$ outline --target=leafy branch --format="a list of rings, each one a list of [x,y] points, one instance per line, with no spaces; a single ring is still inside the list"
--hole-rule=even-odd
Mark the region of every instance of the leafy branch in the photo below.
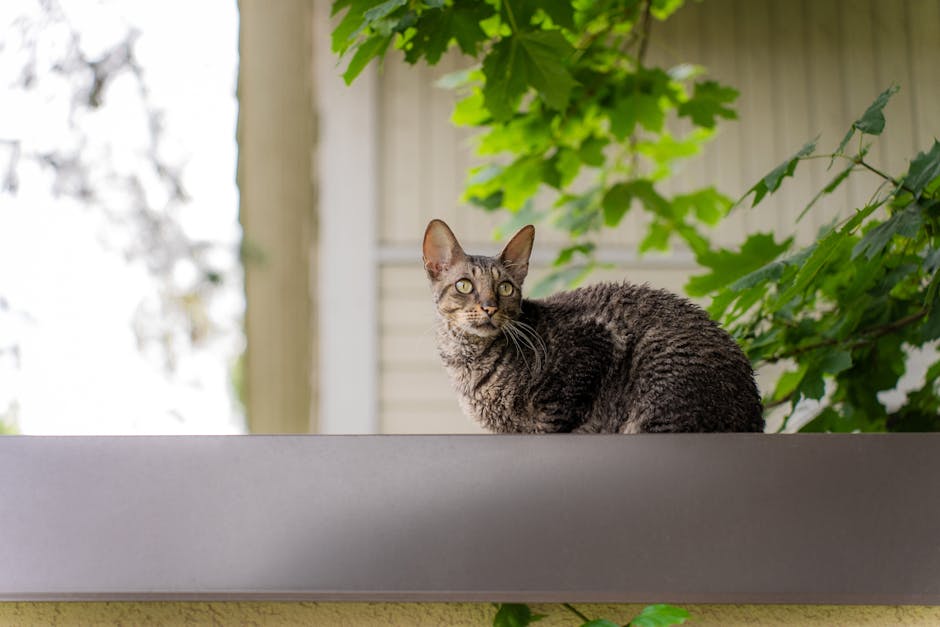
[[[664,250],[676,239],[695,251],[708,246],[702,230],[715,224],[731,206],[730,200],[711,187],[671,196],[659,191],[677,161],[697,155],[721,119],[735,119],[736,90],[701,77],[701,70],[687,64],[667,69],[645,65],[653,20],[665,20],[682,6],[682,0],[616,0],[592,3],[524,0],[424,0],[337,0],[332,7],[342,18],[333,33],[333,50],[350,58],[344,77],[351,82],[373,58],[384,58],[390,50],[400,50],[406,62],[436,64],[451,44],[476,61],[474,66],[444,80],[461,95],[452,118],[455,124],[478,128],[477,152],[488,161],[469,172],[463,200],[489,211],[507,211],[509,216],[503,232],[527,222],[546,222],[569,234],[571,243],[557,254],[555,272],[534,288],[535,295],[579,279],[595,267],[596,236],[603,230],[617,228],[633,207],[644,210],[649,220],[639,251]],[[669,131],[669,120],[688,118],[692,129],[679,137]]]
[[[752,195],[752,207],[779,189],[785,179],[794,176],[799,163],[812,159],[846,160],[850,163],[813,197],[802,215],[858,172],[876,176],[886,182],[869,202],[836,225],[825,228],[811,245],[796,249],[792,237],[778,243],[771,234],[752,234],[738,250],[706,250],[697,258],[709,271],[690,280],[687,289],[693,295],[713,297],[709,312],[733,332],[755,364],[784,363],[788,366],[765,401],[767,408],[791,405],[780,426],[812,431],[940,430],[940,360],[926,367],[922,387],[908,392],[900,406],[888,407],[882,392],[895,390],[909,366],[908,354],[916,347],[929,356],[940,338],[940,192],[940,144],[935,140],[930,149],[914,156],[904,176],[893,176],[865,160],[870,147],[863,139],[880,135],[885,127],[884,109],[898,88],[894,86],[884,91],[852,125],[836,149],[828,154],[816,154],[816,141],[810,142],[752,186],[738,204]],[[799,404],[806,399],[820,401],[820,408],[806,425],[787,425]],[[856,153],[844,152],[856,133],[860,137]]]

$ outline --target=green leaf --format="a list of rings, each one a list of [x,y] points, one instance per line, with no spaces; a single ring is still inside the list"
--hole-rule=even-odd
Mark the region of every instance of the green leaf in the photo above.
[[[619,183],[608,189],[605,194],[602,201],[605,225],[611,227],[617,226],[630,208],[633,198],[633,192],[629,183]]]
[[[641,254],[651,250],[664,251],[668,250],[669,244],[669,239],[673,232],[672,226],[660,220],[656,220],[650,224],[646,235],[639,245],[638,249]]]
[[[682,117],[688,117],[698,126],[710,129],[716,127],[716,118],[736,119],[737,115],[735,111],[727,106],[738,98],[739,92],[731,87],[721,85],[715,81],[710,80],[695,84],[692,97],[678,106],[678,115]]]
[[[914,237],[923,225],[923,217],[920,208],[917,204],[912,204],[902,210],[896,212],[887,220],[868,231],[853,249],[851,259],[855,259],[864,254],[867,259],[871,259],[882,252],[888,245],[893,237],[898,234],[907,237]]]
[[[592,188],[585,193],[578,195],[562,195],[556,203],[556,207],[562,209],[556,213],[554,221],[555,226],[568,232],[573,236],[577,237],[589,231],[599,229],[603,224],[603,209],[601,205],[601,194],[599,188]]]
[[[637,123],[652,132],[657,133],[662,131],[665,121],[665,112],[661,105],[659,96],[645,93],[624,93],[617,101],[610,112],[609,116],[611,133],[619,140],[623,141],[633,133]]]
[[[554,24],[570,31],[576,30],[576,26],[574,18],[574,6],[570,0],[540,0],[538,5],[551,19]]]
[[[803,379],[807,372],[807,366],[803,365],[794,371],[787,371],[780,376],[776,384],[773,395],[774,400],[781,401],[795,394]],[[794,396],[792,404],[795,406],[799,399],[797,396]]]
[[[520,100],[527,88],[527,78],[525,74],[525,67],[520,55],[516,53],[517,41],[515,37],[507,37],[496,43],[484,60],[482,66],[483,73],[486,79],[483,92],[485,106],[497,122],[505,122],[513,116]]]
[[[455,105],[451,120],[456,126],[475,126],[480,125],[490,118],[490,113],[485,106],[483,93],[478,89],[474,89],[471,94],[459,101]]]
[[[422,57],[431,65],[436,64],[447,49],[452,37],[452,30],[449,23],[453,12],[438,9],[424,12],[417,20],[414,26],[414,32],[408,41],[405,51],[405,61],[413,65]]]
[[[605,194],[602,201],[606,226],[617,226],[630,207],[631,201],[635,198],[641,201],[650,212],[660,215],[669,214],[671,208],[667,200],[655,191],[652,181],[645,179],[637,179],[627,182],[615,184]]]
[[[799,431],[802,433],[824,433],[845,431],[845,425],[842,417],[837,411],[829,406],[821,411],[818,415],[801,427]]]
[[[346,85],[350,85],[355,78],[359,75],[372,59],[383,54],[387,48],[391,41],[391,37],[373,36],[366,40],[358,47],[347,68],[343,75]]]
[[[600,167],[604,165],[605,161],[603,150],[610,143],[608,138],[592,136],[586,139],[581,145],[578,153],[581,160],[587,165],[595,167]]]
[[[486,78],[486,84],[483,91],[487,107],[497,121],[505,121],[513,115],[523,94],[530,85],[537,90],[548,107],[555,109],[564,109],[568,104],[572,87],[577,84],[563,64],[574,50],[559,30],[540,30],[508,36],[495,45],[483,63],[483,71]]]
[[[383,19],[399,8],[405,5],[408,0],[386,0],[363,12],[363,18],[367,24]]]
[[[493,15],[495,11],[493,7],[487,3],[476,0],[454,0],[450,25],[453,34],[461,51],[465,54],[471,56],[476,56],[479,44],[487,39],[487,35],[480,26],[481,22]]]
[[[848,252],[848,247],[852,245],[852,240],[847,233],[840,231],[830,231],[826,236],[811,246],[812,251],[805,263],[801,265],[795,277],[788,287],[780,295],[776,300],[777,307],[789,302],[791,299],[809,289],[811,285],[815,285],[817,277],[829,263]]]
[[[715,225],[726,215],[732,204],[731,200],[719,192],[713,187],[708,187],[691,193],[674,196],[672,203],[677,214],[685,215],[690,208],[700,221],[709,225]]]
[[[335,2],[332,8],[333,16],[344,7],[349,6],[347,11],[332,33],[331,38],[331,49],[342,56],[356,41],[357,35],[365,29],[366,25],[364,13],[376,5],[381,3],[381,0],[354,0],[356,1]]]
[[[622,627],[617,623],[613,622],[607,619],[595,619],[590,621],[583,623],[581,627]]]
[[[775,260],[749,273],[730,284],[727,288],[730,292],[738,292],[749,289],[761,284],[775,281],[781,277],[786,267],[790,262],[786,259],[782,260]]]
[[[564,109],[569,103],[571,89],[577,84],[564,65],[564,62],[575,50],[559,30],[550,30],[521,33],[518,37],[520,54],[526,64],[527,82],[538,91],[549,107],[558,110]]]
[[[898,91],[899,87],[895,85],[881,93],[871,105],[866,110],[860,118],[855,121],[844,136],[836,149],[834,154],[842,154],[844,149],[857,130],[863,133],[874,135],[880,135],[884,128],[885,120],[883,113],[883,109],[892,95]],[[834,156],[829,165],[830,168],[834,160]]]
[[[820,400],[825,395],[825,385],[821,371],[815,368],[810,368],[802,379],[798,388],[799,395],[804,398],[816,400]]]
[[[738,252],[722,249],[701,254],[697,256],[698,263],[712,271],[706,274],[692,277],[686,287],[687,294],[694,297],[704,296],[766,265],[790,247],[792,238],[776,243],[772,234],[766,233],[757,233],[748,237]]]
[[[544,165],[542,159],[536,156],[522,156],[504,169],[500,177],[503,189],[503,206],[512,211],[519,210],[528,199],[534,195],[543,179],[544,171]]]
[[[735,204],[740,204],[749,194],[754,193],[754,198],[752,203],[752,207],[757,205],[763,198],[764,196],[777,190],[781,183],[783,178],[793,175],[800,159],[812,153],[815,149],[816,145],[816,141],[814,140],[805,144],[798,152],[775,168],[745,193],[743,197]]]
[[[920,152],[912,161],[908,172],[901,183],[914,194],[915,199],[920,198],[925,188],[934,179],[940,176],[940,143],[936,139],[928,152]]]
[[[579,254],[589,256],[594,252],[596,245],[590,242],[576,244],[565,248],[560,251],[552,265],[556,267],[563,266],[571,262],[572,259],[575,254]]]
[[[644,94],[640,94],[634,99],[636,120],[642,127],[651,132],[658,133],[662,131],[665,123],[665,111],[661,103],[661,99],[656,96]]]
[[[866,110],[860,118],[853,123],[854,128],[863,133],[874,135],[880,135],[884,128],[885,124],[885,119],[883,114],[883,110],[890,98],[899,90],[899,86],[893,85],[880,94],[876,99]],[[837,152],[841,152],[842,145]]]
[[[684,4],[684,0],[653,0],[651,4],[651,13],[657,20],[665,20],[676,11]]]
[[[431,3],[423,3],[432,10],[424,10],[414,23],[404,48],[406,61],[413,64],[422,57],[431,65],[436,64],[447,49],[452,40],[456,40],[463,54],[475,56],[480,43],[487,40],[488,36],[481,27],[480,23],[494,14],[495,10],[490,4],[473,0],[454,0],[453,5],[445,8],[443,0],[437,0]],[[395,29],[400,32],[405,29],[400,26]]]
[[[816,366],[821,371],[833,375],[838,374],[848,369],[854,364],[850,352],[842,349],[833,348],[822,351]]]
[[[543,176],[544,182],[560,190],[565,188],[572,182],[579,172],[582,162],[578,155],[575,151],[562,148],[545,163],[546,170]]]
[[[665,604],[658,604],[648,606],[642,610],[640,614],[633,618],[629,624],[632,627],[667,627],[684,623],[690,616],[688,612],[681,608]]]
[[[835,160],[835,155],[842,154],[844,149],[854,135],[855,131],[854,123],[846,133],[843,137],[835,151],[831,160],[828,166],[830,169]]]
[[[797,218],[797,221],[801,220],[805,215],[816,203],[824,195],[830,194],[842,184],[854,170],[856,166],[852,161],[848,166],[838,173],[821,191],[816,194],[801,212]],[[862,153],[867,152],[867,150]]]
[[[649,176],[654,179],[661,179],[667,177],[670,173],[670,166],[674,161],[692,157],[701,153],[702,148],[712,135],[712,132],[698,127],[680,139],[676,139],[666,130],[653,138],[637,142],[636,147],[637,152],[647,157],[654,162],[657,166]]]
[[[610,131],[613,136],[620,141],[624,140],[632,134],[635,128],[637,120],[636,103],[634,97],[626,97],[618,100],[610,112],[609,117]]]
[[[494,627],[525,627],[545,617],[544,615],[533,614],[529,606],[522,604],[505,604],[500,604],[493,623]]]
[[[940,338],[940,302],[935,302],[939,300],[935,298],[935,301],[930,305],[928,314],[925,321],[920,329],[920,339],[924,342],[930,342]]]

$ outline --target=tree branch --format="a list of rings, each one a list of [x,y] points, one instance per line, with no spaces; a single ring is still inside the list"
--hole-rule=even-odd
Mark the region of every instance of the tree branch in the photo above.
[[[914,313],[886,324],[873,327],[864,331],[860,334],[863,338],[850,343],[846,346],[850,350],[865,346],[882,337],[921,320],[928,314],[928,310],[924,308]],[[767,363],[775,363],[783,359],[793,358],[820,348],[842,345],[846,340],[828,339],[799,347],[791,351],[778,354],[763,360]]]

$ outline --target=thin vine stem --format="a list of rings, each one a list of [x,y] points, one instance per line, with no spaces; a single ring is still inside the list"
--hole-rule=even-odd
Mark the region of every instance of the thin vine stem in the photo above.
[[[831,159],[840,158],[851,161],[861,166],[880,177],[896,186],[898,189],[902,189],[916,196],[915,191],[905,185],[903,181],[898,180],[875,167],[870,164],[861,157],[855,157],[841,153],[829,153],[831,154],[812,155],[800,157],[799,161],[806,161],[818,159]]]
[[[789,359],[812,351],[821,348],[843,345],[850,350],[863,347],[869,345],[878,339],[919,321],[930,313],[926,307],[914,313],[889,323],[869,328],[860,333],[863,338],[846,344],[846,340],[828,339],[798,347],[791,351],[780,353],[764,359],[765,363],[775,363],[784,359]]]
[[[589,622],[592,620],[578,610],[572,605],[568,603],[563,603],[562,605],[563,607],[577,616],[584,622]]]

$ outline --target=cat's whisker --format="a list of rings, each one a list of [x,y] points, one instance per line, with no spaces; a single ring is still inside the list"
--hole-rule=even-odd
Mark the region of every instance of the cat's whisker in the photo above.
[[[543,355],[547,357],[547,351],[544,342],[535,330],[531,326],[516,320],[509,320],[505,326],[506,329],[511,329],[511,333],[530,349],[533,355],[533,363],[535,372],[541,370]]]
[[[547,347],[544,341],[536,330],[530,325],[519,320],[514,320],[513,323],[537,342],[543,353],[547,355]]]
[[[525,355],[525,352],[520,345],[518,339],[518,332],[512,326],[507,324],[500,329],[504,335],[513,345],[517,354],[521,357],[526,366],[527,370],[529,367],[528,360]]]

